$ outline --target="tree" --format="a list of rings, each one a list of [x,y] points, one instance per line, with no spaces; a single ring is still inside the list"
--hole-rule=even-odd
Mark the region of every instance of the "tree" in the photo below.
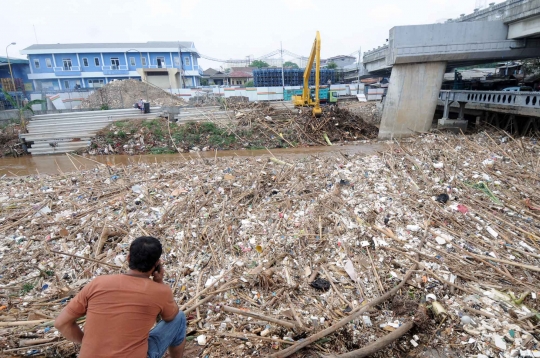
[[[525,75],[531,75],[540,72],[540,58],[530,58],[532,59],[527,59],[522,61],[522,64]]]
[[[47,102],[44,100],[34,100],[30,101],[23,105],[18,103],[9,93],[2,89],[2,91],[6,99],[14,108],[18,110],[18,115],[21,127],[21,132],[26,132],[26,124],[25,111],[29,111],[34,114],[32,107],[34,105],[42,104]]]
[[[283,64],[283,67],[287,68],[291,68],[298,69],[299,67],[296,63],[289,61],[288,61]]]
[[[326,67],[329,69],[336,69],[338,67],[336,63],[332,62],[328,63]]]
[[[254,67],[261,68],[266,67],[270,67],[270,65],[264,61],[260,60],[255,60],[251,62],[251,66]]]
[[[250,80],[245,83],[245,87],[254,87],[254,81],[252,80]]]
[[[201,86],[207,86],[208,84],[208,79],[202,78],[200,81]]]

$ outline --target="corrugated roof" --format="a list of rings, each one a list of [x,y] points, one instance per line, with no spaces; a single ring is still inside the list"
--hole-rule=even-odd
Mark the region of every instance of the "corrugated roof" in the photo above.
[[[177,48],[179,43],[182,49],[185,49],[195,51],[194,43],[189,41],[148,41],[150,42],[136,43],[75,43],[41,44],[34,44],[22,50],[21,53],[29,51],[50,50],[71,50],[82,49],[105,48],[111,49],[126,48],[169,48]]]
[[[21,59],[9,57],[9,63],[12,64],[28,64],[29,62],[29,61],[25,59]],[[0,64],[8,64],[7,57],[4,57],[0,56]]]

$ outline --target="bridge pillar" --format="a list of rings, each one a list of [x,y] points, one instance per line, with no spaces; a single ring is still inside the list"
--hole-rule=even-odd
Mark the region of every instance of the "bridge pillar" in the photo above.
[[[427,62],[429,63],[395,64],[392,69],[389,88],[386,96],[379,133],[379,139],[385,139],[411,135],[415,132],[425,132],[430,129],[433,119],[446,67],[446,62]]]
[[[459,107],[460,105],[459,111],[458,120],[465,120],[464,114],[465,116],[465,108],[466,102],[464,102],[458,101]]]

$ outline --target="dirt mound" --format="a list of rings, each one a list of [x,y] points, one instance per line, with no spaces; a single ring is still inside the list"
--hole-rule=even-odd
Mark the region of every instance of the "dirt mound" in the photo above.
[[[81,108],[94,108],[109,109],[132,108],[135,103],[142,99],[150,102],[151,106],[159,106],[184,105],[186,101],[162,89],[137,80],[128,79],[110,82],[102,88],[98,89],[82,102]]]

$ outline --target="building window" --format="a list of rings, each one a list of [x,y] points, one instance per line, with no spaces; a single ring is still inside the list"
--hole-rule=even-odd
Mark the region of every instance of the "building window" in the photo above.
[[[46,65],[47,68],[51,68],[52,66],[51,59],[49,58],[47,58],[45,59]]]
[[[111,69],[114,70],[118,70],[120,65],[119,62],[119,58],[111,58]]]
[[[144,66],[148,65],[147,64],[146,57],[142,57],[141,59],[142,61],[141,65]]]
[[[64,80],[64,89],[69,89],[70,87],[69,80]]]
[[[157,57],[156,62],[157,60],[157,67],[160,68],[164,68],[166,67],[165,58],[163,57]]]
[[[88,67],[89,65],[88,60],[87,58],[83,58],[82,61],[83,61],[83,65],[84,67]]]
[[[104,83],[105,82],[101,79],[93,79],[95,80],[89,79],[91,80],[88,80],[89,87],[95,88],[98,87],[102,87]]]
[[[40,68],[40,64],[39,59],[34,59],[34,66],[37,70],[38,69]]]
[[[100,65],[100,61],[98,57],[95,57],[94,60],[95,66],[99,67]]]
[[[63,59],[63,70],[66,71],[71,71],[72,67],[72,63],[71,59]]]
[[[180,62],[179,57],[174,57],[174,63],[175,67],[179,67],[180,66]]]
[[[190,66],[190,59],[189,57],[185,57],[184,60],[184,65],[186,66]]]
[[[54,88],[53,82],[49,81],[45,81],[41,82],[41,89],[48,89],[53,90]],[[39,86],[40,82],[37,82],[39,88]],[[57,85],[57,82],[56,83]]]
[[[136,61],[134,57],[130,57],[130,65],[132,66],[136,66]]]

